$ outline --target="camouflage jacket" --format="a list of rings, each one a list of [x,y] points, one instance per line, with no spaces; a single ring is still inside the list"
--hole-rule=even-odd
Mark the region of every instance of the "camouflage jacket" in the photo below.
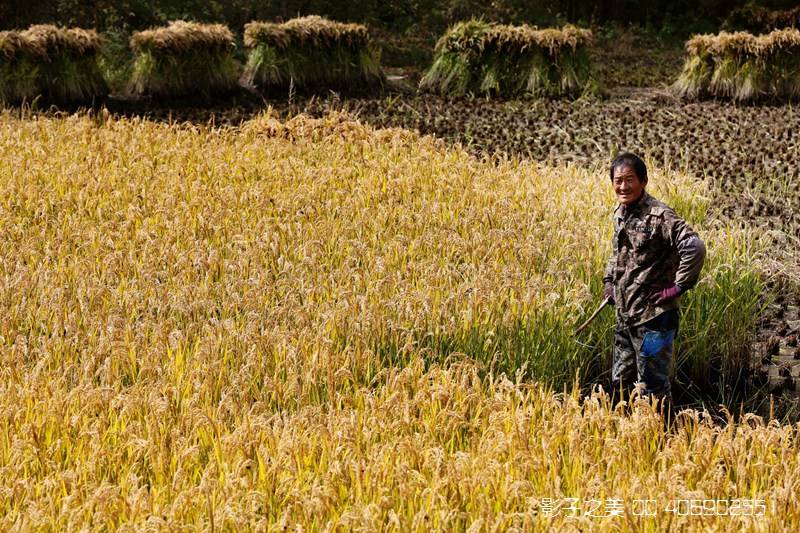
[[[675,282],[683,294],[697,283],[706,255],[705,245],[696,233],[669,207],[651,196],[645,191],[640,199],[627,208],[620,203],[613,214],[614,224],[613,249],[603,281],[614,285],[614,299],[618,324],[630,327],[642,324],[664,312],[679,308],[679,298],[668,300],[657,306],[650,303],[649,299],[653,294]]]

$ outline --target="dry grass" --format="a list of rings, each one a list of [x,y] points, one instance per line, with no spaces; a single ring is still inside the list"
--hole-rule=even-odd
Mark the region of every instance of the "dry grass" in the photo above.
[[[544,339],[569,337],[574,324],[596,301],[607,245],[611,192],[604,172],[573,167],[550,169],[516,161],[481,162],[456,149],[406,131],[372,131],[341,117],[283,123],[265,116],[237,130],[72,117],[26,121],[0,115],[0,426],[0,529],[323,529],[472,530],[616,527],[620,530],[794,528],[800,521],[795,499],[800,478],[796,429],[757,421],[715,428],[689,412],[679,430],[668,434],[652,408],[642,402],[631,416],[610,410],[601,396],[555,395],[539,383],[486,370],[514,356],[502,349],[502,325],[552,314],[574,316],[539,325]],[[632,516],[633,499],[658,499],[662,510],[674,499],[765,499],[766,517],[676,516],[661,511],[657,519]],[[697,291],[714,296],[715,272],[752,256],[740,231],[705,229],[715,260]],[[622,499],[628,509],[622,516],[597,518],[542,515],[543,498]],[[703,217],[702,185],[680,176],[653,173],[657,191],[693,220]],[[442,351],[425,340],[477,329],[482,334],[440,364]],[[569,355],[543,342],[526,356],[529,369]],[[398,342],[394,366],[378,348],[391,337]]]
[[[590,30],[567,26],[561,29],[539,29],[525,25],[513,26],[494,24],[478,20],[469,20],[455,25],[437,42],[433,64],[421,81],[421,88],[444,94],[459,96],[468,92],[514,96],[519,95],[544,96],[579,95],[590,86],[590,66],[587,48],[593,36]]]

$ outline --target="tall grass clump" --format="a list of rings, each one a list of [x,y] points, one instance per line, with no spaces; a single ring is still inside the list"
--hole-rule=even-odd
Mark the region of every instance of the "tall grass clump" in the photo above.
[[[650,403],[638,402],[628,414],[598,391],[582,396],[574,377],[592,382],[609,363],[612,313],[608,312],[576,343],[571,334],[602,297],[601,277],[609,251],[614,195],[602,168],[546,167],[514,159],[477,160],[461,149],[405,130],[372,130],[341,115],[280,121],[265,115],[232,129],[79,116],[25,120],[6,112],[0,123],[0,530],[362,530],[531,530],[589,528],[654,531],[672,523],[678,530],[796,530],[800,520],[795,487],[800,477],[797,429],[749,417],[717,427],[697,412],[687,412],[670,432]],[[706,221],[705,183],[653,169],[652,192],[670,203],[698,229],[709,245],[708,266],[686,305],[686,313],[707,299],[709,311],[690,318],[700,333],[714,335],[723,358],[739,352],[755,314],[748,305],[755,252],[748,234]],[[652,513],[572,518],[565,498],[665,502]],[[705,348],[686,336],[679,350],[701,364]],[[736,503],[740,499],[765,501],[767,509]],[[683,498],[680,514],[665,509]]]
[[[136,96],[176,97],[196,95],[206,97],[232,91],[238,87],[239,65],[233,54],[235,43],[233,34],[226,26],[219,24],[204,24],[174,20],[168,26],[134,33],[130,40],[135,56],[128,92]]]
[[[366,25],[336,22],[317,16],[307,16],[290,20],[284,23],[250,22],[245,27],[244,44],[251,51],[242,77],[243,84],[257,87],[263,90],[282,89],[290,86],[303,90],[364,87],[382,83],[384,77],[380,64],[379,52],[371,43]]]
[[[680,96],[691,99],[714,97],[724,98],[742,102],[766,99],[794,99],[800,96],[800,29],[784,29],[757,36],[744,32],[698,35],[691,38],[686,44],[687,57],[681,74],[673,87]]]
[[[75,28],[67,29],[49,25],[35,25],[23,31],[0,31],[0,101],[15,103],[32,100],[40,96],[47,101],[58,103],[89,102],[96,98],[107,96],[108,89],[98,64],[98,57],[103,41],[96,31]]]
[[[454,25],[436,44],[434,63],[421,80],[420,88],[446,95],[460,96],[467,93],[508,96],[541,96],[550,97],[579,95],[591,86],[591,69],[588,47],[592,35],[590,30],[567,25],[561,29],[538,29],[525,25],[517,26],[501,25],[474,19]]]

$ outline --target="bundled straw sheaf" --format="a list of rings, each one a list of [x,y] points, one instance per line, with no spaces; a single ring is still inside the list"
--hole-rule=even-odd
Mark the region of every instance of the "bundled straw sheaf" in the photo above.
[[[26,30],[0,32],[0,99],[15,102],[42,96],[49,100],[58,102],[85,101],[106,95],[108,90],[97,63],[98,56],[104,41],[96,31],[76,28],[69,29],[48,25],[35,25]]]
[[[757,36],[744,32],[722,32],[716,35],[698,35],[686,42],[688,56],[681,75],[673,86],[680,96],[688,98],[715,97],[731,98],[738,101],[750,101],[767,98],[776,99],[794,98],[800,95],[800,30],[794,29],[774,30],[768,34]]]
[[[462,95],[468,92],[507,95],[555,96],[580,94],[590,83],[590,64],[587,47],[593,37],[591,31],[568,25],[560,29],[539,29],[528,25],[515,26],[494,24],[475,19],[454,25],[437,43],[434,63],[422,80],[420,87],[444,94]]]
[[[239,65],[232,56],[235,45],[233,33],[225,26],[220,24],[204,24],[182,21],[173,21],[166,27],[134,33],[129,42],[136,55],[129,92],[137,96],[161,96],[168,97],[198,95],[205,97],[234,90],[238,84]]]
[[[267,90],[284,88],[290,85],[302,89],[331,88],[346,88],[379,84],[385,79],[380,66],[379,53],[371,43],[367,27],[360,24],[334,22],[318,16],[308,16],[290,20],[284,23],[275,23],[254,21],[245,26],[244,44],[251,50],[242,80],[243,84]]]

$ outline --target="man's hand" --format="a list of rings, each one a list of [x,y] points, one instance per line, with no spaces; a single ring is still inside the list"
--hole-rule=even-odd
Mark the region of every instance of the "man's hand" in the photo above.
[[[604,291],[603,295],[605,299],[608,299],[610,304],[614,305],[614,287],[612,283],[606,283],[604,286]]]
[[[651,295],[649,299],[651,304],[656,305],[660,305],[663,303],[680,295],[681,291],[677,285],[673,283],[673,284]]]

